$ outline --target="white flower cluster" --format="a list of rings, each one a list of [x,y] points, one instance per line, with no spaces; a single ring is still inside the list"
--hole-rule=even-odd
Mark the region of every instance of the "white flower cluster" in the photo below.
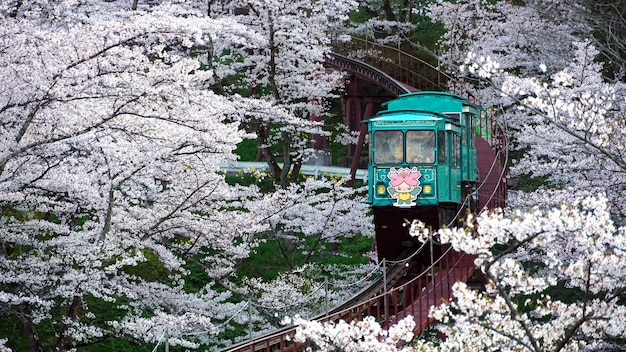
[[[477,75],[478,77],[487,79],[491,78],[494,74],[502,72],[500,68],[500,64],[492,59],[488,56],[477,56],[475,53],[469,52],[463,64],[459,66],[459,70],[462,72],[466,71],[473,75]]]
[[[161,312],[157,312],[157,314],[150,318],[136,317],[130,317],[121,322],[114,321],[109,324],[117,331],[123,333],[127,333],[139,340],[156,343],[167,340],[168,344],[175,346],[180,346],[190,348],[198,348],[198,343],[193,341],[197,332],[202,332],[207,335],[216,333],[215,328],[210,319],[193,313],[187,313],[180,315],[174,315]]]
[[[550,209],[535,208],[529,211],[515,211],[508,215],[498,210],[482,214],[475,219],[470,217],[465,228],[442,229],[436,232],[442,241],[449,241],[454,248],[475,255],[477,264],[489,280],[485,292],[480,293],[459,282],[454,286],[453,301],[432,310],[431,315],[446,326],[442,328],[447,337],[440,350],[481,350],[490,346],[498,346],[504,350],[526,345],[532,351],[534,345],[540,345],[546,349],[563,344],[569,348],[576,349],[586,344],[585,339],[572,338],[569,330],[574,329],[593,339],[600,339],[604,336],[621,336],[626,330],[626,324],[616,322],[626,320],[626,308],[618,303],[619,295],[613,295],[623,289],[626,270],[626,228],[617,229],[611,220],[606,196],[582,198],[572,204]],[[546,295],[559,287],[572,293],[581,292],[590,297],[568,303]],[[411,229],[422,238],[429,237],[417,221]],[[527,297],[522,304],[517,297]]]
[[[316,351],[331,351],[358,352],[410,350],[410,346],[406,345],[413,339],[414,320],[412,316],[408,316],[387,330],[383,330],[379,323],[372,317],[368,316],[361,320],[348,323],[342,320],[336,323],[330,322],[323,323],[315,321],[307,321],[297,317],[292,322],[298,326],[294,337],[294,341],[301,344],[305,344],[307,350]]]
[[[621,186],[626,163],[623,158],[626,148],[625,121],[626,102],[624,84],[620,82],[608,82],[603,79],[603,66],[595,59],[600,52],[588,41],[573,42],[574,53],[569,64],[552,68],[555,72],[548,76],[524,77],[505,75],[501,86],[503,99],[509,104],[516,104],[520,110],[507,112],[504,118],[515,133],[512,137],[518,149],[524,150],[522,159],[516,161],[510,171],[513,177],[523,174],[546,178],[548,184],[555,184],[566,193],[578,195],[604,193],[608,196],[615,214],[625,213],[626,205],[623,201],[624,191]],[[540,197],[543,192],[534,196],[540,201],[548,196]]]
[[[1,339],[0,340],[0,352],[12,352],[12,350],[5,345],[8,340],[9,339],[3,338]]]
[[[519,91],[522,85],[505,83],[503,89],[505,93],[516,96],[529,94],[523,101],[528,106],[540,112],[548,119],[569,129],[583,134],[584,138],[601,145],[609,141],[615,132],[614,116],[611,112],[616,106],[616,86],[601,81],[594,71],[600,69],[599,65],[592,64],[584,69],[589,72],[582,73],[576,62],[565,69],[554,73],[548,83],[536,78],[528,78],[524,84],[524,91]],[[586,63],[592,60],[599,52],[588,42],[578,42],[574,44],[578,49],[576,60]]]

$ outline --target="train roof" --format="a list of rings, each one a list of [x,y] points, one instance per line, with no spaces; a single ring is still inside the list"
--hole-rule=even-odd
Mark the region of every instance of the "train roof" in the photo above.
[[[467,101],[467,99],[454,93],[435,91],[421,91],[417,92],[413,92],[401,95],[396,99],[381,104],[385,112],[396,111],[425,111],[436,112],[444,114],[452,112],[461,112],[467,109],[480,109],[480,107]]]
[[[408,119],[416,119],[417,116],[421,120],[427,120],[438,121],[444,119],[449,119],[449,116],[441,113],[430,111],[412,109],[410,110],[405,110],[383,111],[378,113],[378,114],[367,120],[372,122],[381,121],[404,121]]]

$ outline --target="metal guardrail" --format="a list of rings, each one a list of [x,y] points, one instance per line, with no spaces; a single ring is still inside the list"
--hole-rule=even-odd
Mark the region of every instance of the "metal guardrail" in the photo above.
[[[342,70],[351,72],[353,73],[362,79],[370,80],[377,83],[385,88],[395,95],[399,95],[411,92],[411,90],[404,84],[398,81],[386,73],[364,62],[357,60],[335,53],[327,53],[326,64]]]
[[[405,85],[421,91],[426,90],[448,91],[451,88],[447,86],[448,82],[454,83],[454,79],[437,67],[425,60],[417,57],[405,51],[400,48],[372,42],[367,39],[351,36],[351,40],[347,42],[343,42],[337,41],[333,42],[333,49],[334,53],[340,54],[367,64],[373,67]]]
[[[316,178],[327,177],[346,177],[350,176],[350,168],[332,166],[314,165],[303,165],[299,173],[303,175],[312,176]],[[217,165],[222,169],[227,172],[254,171],[258,170],[269,171],[268,163],[262,162],[238,162],[234,164],[221,163]],[[360,180],[366,183],[368,178],[368,171],[365,169],[358,169],[354,178],[356,180]]]
[[[475,269],[472,256],[454,251],[450,246],[430,267],[426,268],[417,276],[404,284],[391,288],[385,292],[340,311],[315,319],[321,322],[345,320],[350,321],[368,316],[372,316],[386,329],[406,317],[412,316],[416,324],[416,330],[422,331],[434,319],[429,316],[429,307],[438,305],[451,299],[453,284],[458,281],[466,281]],[[283,352],[302,351],[307,350],[308,345],[298,344],[293,341],[293,337],[296,331],[297,326],[291,326],[246,343],[242,343],[222,350],[222,352],[272,352],[279,351]]]

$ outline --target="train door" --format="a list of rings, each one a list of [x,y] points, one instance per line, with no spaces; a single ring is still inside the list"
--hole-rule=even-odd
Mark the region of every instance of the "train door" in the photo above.
[[[450,199],[449,176],[450,178],[449,155],[450,153],[448,143],[447,133],[443,131],[438,131],[437,138],[437,153],[438,157],[437,164],[438,162],[437,173],[437,192],[438,202],[448,202]]]
[[[461,166],[461,135],[457,132],[452,132],[450,140],[451,145],[450,162],[450,181],[449,185],[450,191],[450,200],[453,202],[459,203],[462,201],[461,196],[461,181],[462,177]]]
[[[465,112],[464,115],[465,124],[462,130],[462,153],[461,155],[463,179],[470,182],[476,182],[477,178],[475,163],[476,165],[476,146],[475,142],[476,134],[475,132],[476,128],[476,115],[469,112]]]

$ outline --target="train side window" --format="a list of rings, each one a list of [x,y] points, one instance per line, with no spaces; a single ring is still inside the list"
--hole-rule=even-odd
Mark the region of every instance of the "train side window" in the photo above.
[[[374,134],[374,138],[373,145],[375,146],[374,151],[374,163],[398,163],[402,162],[404,156],[403,153],[403,148],[404,140],[402,131],[376,131]]]
[[[435,160],[435,135],[434,131],[414,131],[416,130],[406,132],[406,147],[407,163],[425,163],[432,164]]]
[[[461,127],[461,144],[464,146],[468,144],[468,137],[466,132],[470,122],[471,116],[469,113],[464,113],[462,118],[463,122]]]
[[[460,159],[461,141],[460,137],[457,133],[453,136],[452,157],[452,167],[455,168],[459,168],[460,166]]]
[[[461,142],[463,146],[467,145],[467,141],[466,130],[467,129],[463,128],[461,130]]]
[[[476,133],[475,134],[476,128],[476,116],[474,115],[472,115],[470,119],[471,126],[469,130],[470,144],[470,148],[475,149],[476,147],[475,143]]]
[[[446,162],[446,155],[445,148],[446,150],[445,138],[445,134],[443,131],[439,131],[438,134],[438,163],[441,164],[445,164]]]

